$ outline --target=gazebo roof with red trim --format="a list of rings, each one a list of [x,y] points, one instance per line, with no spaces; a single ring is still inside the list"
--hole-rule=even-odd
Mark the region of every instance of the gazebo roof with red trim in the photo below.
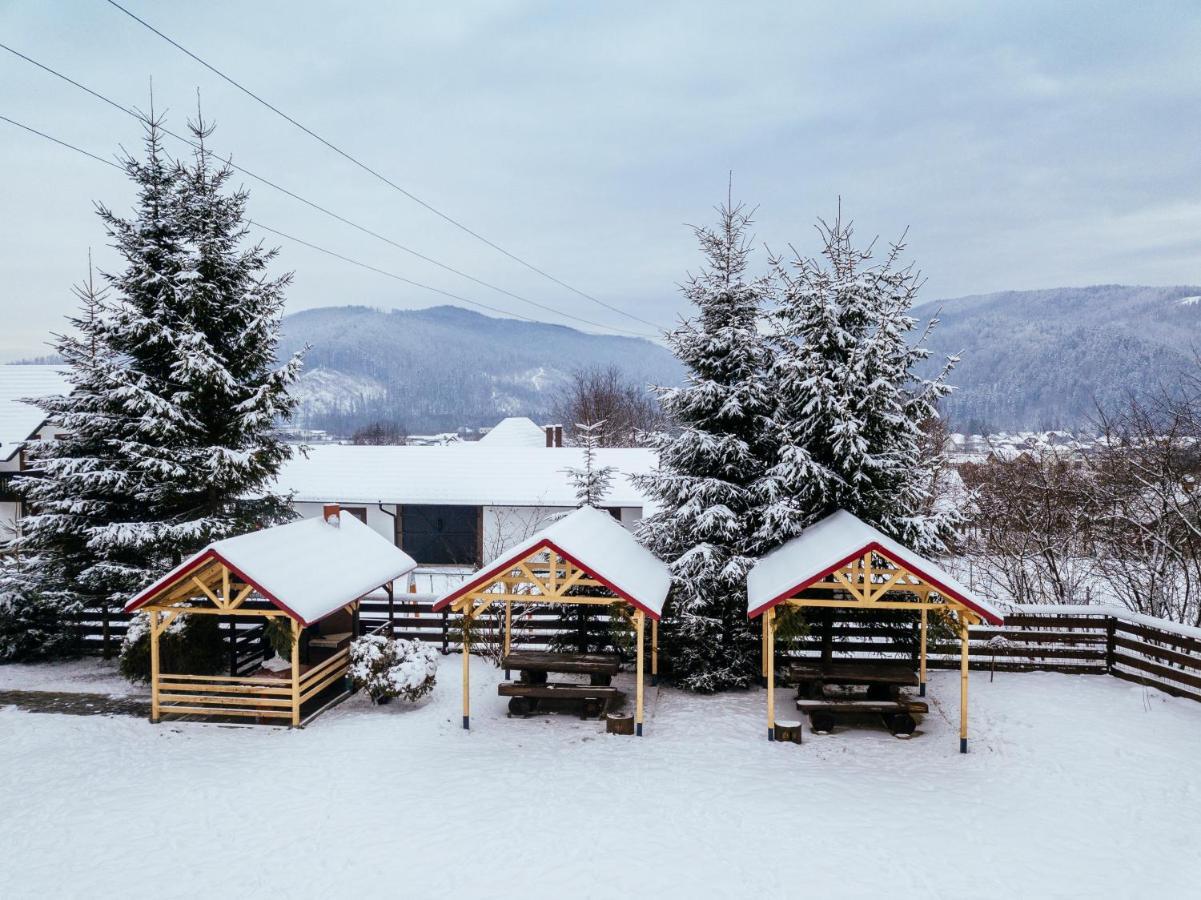
[[[145,605],[167,589],[214,560],[225,564],[238,579],[252,586],[259,595],[307,626],[416,568],[416,561],[350,513],[341,511],[336,519],[312,518],[268,528],[213,542],[130,600],[124,608],[128,613]]]
[[[1003,624],[1003,615],[991,603],[974,595],[947,571],[844,510],[839,510],[806,529],[799,535],[760,559],[748,574],[748,616],[754,618],[826,577],[834,571],[863,556],[870,550],[876,552],[902,566],[946,598],[955,600],[993,624]]]
[[[500,558],[484,567],[468,582],[442,596],[434,605],[434,610],[440,610],[509,571],[533,553],[545,549],[558,554],[586,572],[618,596],[656,620],[660,618],[671,580],[667,567],[644,547],[608,513],[591,507],[582,507],[506,551]]]

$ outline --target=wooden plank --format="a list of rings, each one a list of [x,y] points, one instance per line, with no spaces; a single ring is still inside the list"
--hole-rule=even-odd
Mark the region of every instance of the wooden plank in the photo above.
[[[503,682],[498,685],[498,696],[541,698],[602,699],[622,697],[625,693],[614,686],[599,686],[570,683],[549,683],[533,684],[522,682]]]
[[[1194,693],[1157,680],[1139,675],[1118,670],[1113,670],[1110,674],[1120,679],[1161,690],[1170,695],[1199,702],[1201,702],[1201,693]]]
[[[1146,660],[1120,653],[1114,653],[1114,665],[1121,665],[1154,675],[1166,681],[1193,688],[1201,689],[1201,676],[1191,674]]]
[[[349,660],[349,648],[344,648],[327,659],[309,669],[301,674],[300,680],[302,689],[306,683],[320,677],[329,669]]]
[[[910,665],[890,662],[850,661],[837,660],[826,663],[813,664],[805,663],[793,663],[788,668],[788,676],[795,681],[822,681],[833,684],[878,684],[919,685],[919,678]]]
[[[320,683],[311,684],[305,689],[300,698],[302,704],[320,693],[331,685],[340,680],[345,678],[348,667],[344,667],[329,673]]]
[[[162,709],[163,714],[218,716],[264,717],[288,719],[291,715],[288,710],[271,710],[265,709],[259,710],[236,708],[238,707],[169,706]]]
[[[264,685],[278,687],[287,683],[278,678],[259,676],[203,676],[179,674],[163,674],[161,678],[176,681],[190,681],[200,683],[230,683],[254,685]]]
[[[265,687],[257,685],[213,684],[199,684],[188,682],[177,683],[173,677],[164,676],[160,682],[160,690],[176,692],[196,692],[261,695],[266,696],[290,696],[291,692],[290,688],[282,686]],[[282,685],[277,679],[275,685]]]
[[[620,671],[621,663],[617,654],[603,653],[585,654],[557,653],[530,651],[515,651],[502,658],[502,666],[505,670],[612,675]]]
[[[1115,636],[1114,641],[1114,646],[1152,657],[1191,670],[1201,672],[1201,658],[1161,647],[1157,647],[1144,642]]]
[[[246,707],[282,708],[289,711],[291,707],[291,698],[276,699],[253,697],[244,697],[224,695],[209,696],[197,694],[173,694],[161,693],[160,698],[160,703],[181,703],[223,705]]]
[[[1201,653],[1201,639],[1194,638],[1144,626],[1140,624],[1126,622],[1116,619],[1114,625],[1115,631],[1123,632],[1152,641],[1162,643],[1192,652]]]
[[[928,706],[927,702],[902,698],[891,700],[862,700],[830,697],[818,699],[796,699],[796,708],[806,713],[816,711],[843,712],[905,712],[928,713]]]

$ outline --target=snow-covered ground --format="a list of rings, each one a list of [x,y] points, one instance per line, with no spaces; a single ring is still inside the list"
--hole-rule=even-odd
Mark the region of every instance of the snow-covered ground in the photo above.
[[[358,696],[301,731],[149,723],[128,717],[78,717],[0,710],[0,896],[66,896],[549,897],[663,896],[1113,897],[1194,895],[1201,873],[1196,844],[1201,818],[1201,706],[1104,676],[972,675],[972,753],[956,752],[957,674],[935,673],[931,686],[932,709],[915,738],[900,742],[873,724],[792,745],[766,742],[762,691],[702,698],[665,690],[654,695],[644,739],[606,736],[598,723],[567,717],[508,720],[489,663],[473,661],[473,732],[460,729],[458,657],[443,659],[440,683],[426,702],[374,708]],[[10,688],[14,669],[0,667]]]
[[[116,660],[106,661],[88,658],[66,662],[0,665],[0,691],[15,690],[102,694],[115,697],[138,696],[150,697],[148,687],[132,685],[120,675]]]

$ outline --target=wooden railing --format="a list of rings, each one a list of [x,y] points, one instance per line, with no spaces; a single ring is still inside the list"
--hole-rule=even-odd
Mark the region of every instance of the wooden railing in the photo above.
[[[349,665],[349,648],[343,648],[327,659],[302,674],[298,686],[299,701],[301,705],[317,696],[340,679],[345,678]]]
[[[263,718],[289,720],[293,719],[294,693],[291,681],[273,677],[244,677],[161,674],[157,688],[157,697],[160,714]]]

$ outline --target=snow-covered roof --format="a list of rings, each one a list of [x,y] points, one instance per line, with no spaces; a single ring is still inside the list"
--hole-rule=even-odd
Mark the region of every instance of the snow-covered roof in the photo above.
[[[590,507],[582,507],[506,551],[500,558],[482,569],[471,580],[442,596],[434,606],[435,610],[445,608],[455,600],[513,568],[517,562],[542,549],[553,551],[586,571],[616,594],[655,619],[660,618],[672,579],[667,566],[636,541],[633,535],[606,512]]]
[[[46,421],[44,413],[36,407],[21,401],[65,393],[71,388],[65,376],[63,367],[47,365],[9,365],[0,365],[0,461],[11,459],[19,449]]]
[[[494,446],[546,447],[546,432],[527,417],[509,417],[504,419],[486,433],[479,442]]]
[[[799,535],[761,558],[748,574],[748,616],[755,617],[872,549],[902,566],[947,597],[958,601],[996,625],[1004,621],[1001,612],[989,602],[975,596],[942,567],[909,549],[845,510],[839,510],[806,529]]]
[[[215,541],[130,600],[124,609],[131,612],[150,601],[158,593],[213,560],[219,560],[260,595],[308,626],[377,588],[413,570],[417,564],[411,557],[345,510],[339,514],[337,525],[322,518],[311,518]]]
[[[546,506],[575,507],[576,494],[566,469],[583,467],[583,451],[579,448],[558,448],[497,446],[480,441],[439,447],[329,445],[311,447],[307,459],[298,455],[282,467],[275,487],[299,502],[337,502],[345,504],[389,503],[451,505]],[[597,451],[596,467],[614,466],[617,470],[603,506],[645,507],[647,498],[630,483],[628,475],[649,473],[655,464],[655,454],[646,448],[603,448]]]

